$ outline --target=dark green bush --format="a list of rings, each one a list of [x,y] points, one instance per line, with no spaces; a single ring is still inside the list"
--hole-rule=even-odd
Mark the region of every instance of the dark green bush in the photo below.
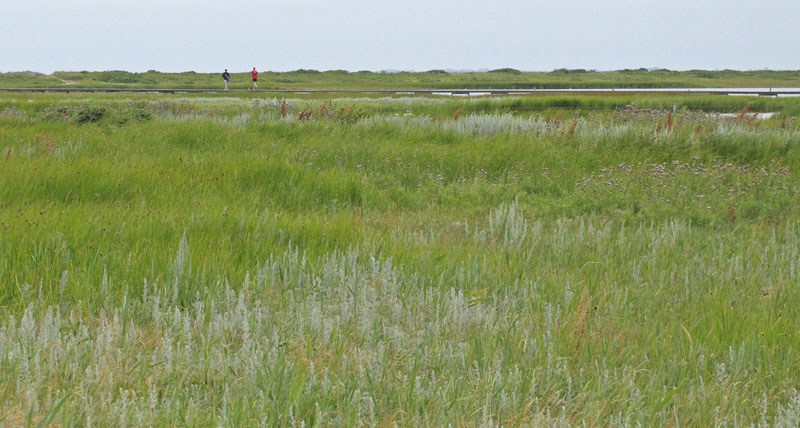
[[[81,124],[90,123],[94,123],[98,121],[105,115],[106,111],[106,107],[96,106],[84,106],[79,109],[75,118],[76,123]]]
[[[585,69],[572,69],[560,68],[562,69],[557,69],[552,71],[551,73],[558,74],[583,74],[588,73],[590,72]]]
[[[502,68],[498,69],[490,70],[491,73],[496,73],[515,74],[521,74],[523,73],[519,70],[512,68]]]
[[[67,106],[51,105],[46,107],[42,110],[41,114],[46,120],[53,121],[69,121],[73,119],[75,114],[74,108]]]
[[[142,108],[129,108],[129,109],[113,114],[112,118],[111,120],[119,126],[122,126],[130,122],[144,122],[148,121],[152,119],[152,114],[148,111]]]

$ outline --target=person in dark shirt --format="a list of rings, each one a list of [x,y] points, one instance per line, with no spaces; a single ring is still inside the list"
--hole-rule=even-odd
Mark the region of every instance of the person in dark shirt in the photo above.
[[[227,69],[226,68],[224,72],[222,75],[224,82],[225,90],[228,90],[228,86],[230,77],[230,75]]]

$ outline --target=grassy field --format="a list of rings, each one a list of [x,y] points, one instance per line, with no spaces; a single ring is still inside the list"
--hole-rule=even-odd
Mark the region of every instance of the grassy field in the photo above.
[[[0,426],[530,426],[577,427],[612,426],[791,427],[800,425],[800,159],[797,100],[692,96],[437,98],[297,98],[94,95],[0,94]],[[779,113],[766,121],[752,116],[761,110]],[[728,119],[710,111],[739,112]]]
[[[583,70],[557,70],[550,72],[522,72],[512,69],[500,69],[487,72],[447,72],[440,70],[421,72],[378,73],[367,71],[351,72],[340,70],[321,71],[311,70],[298,70],[290,72],[262,72],[259,76],[259,89],[483,89],[622,88],[730,87],[800,87],[800,71],[736,71],[732,70],[714,71],[698,70],[682,71],[637,69],[599,72]],[[124,71],[82,72],[56,72],[51,75],[29,72],[0,73],[0,88],[176,88],[191,89],[222,88],[222,67],[218,73],[165,73],[154,71],[134,73]],[[231,73],[231,89],[246,89],[252,87],[249,71]]]

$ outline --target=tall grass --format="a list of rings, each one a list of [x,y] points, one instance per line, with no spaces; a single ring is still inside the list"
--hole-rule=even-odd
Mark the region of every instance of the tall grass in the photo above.
[[[509,115],[501,108],[452,116],[458,104],[414,98],[411,115],[394,115],[395,100],[313,100],[135,100],[103,97],[2,101],[16,113],[0,117],[0,404],[0,426],[124,426],[795,426],[800,416],[797,286],[800,275],[800,151],[797,127],[778,118],[760,122],[711,117],[691,111],[608,111],[587,115],[547,112]],[[72,105],[104,105],[109,111],[100,121],[80,125],[46,113]],[[119,122],[118,118],[137,108],[150,112],[151,118]],[[424,114],[422,107],[443,105],[445,114]]]

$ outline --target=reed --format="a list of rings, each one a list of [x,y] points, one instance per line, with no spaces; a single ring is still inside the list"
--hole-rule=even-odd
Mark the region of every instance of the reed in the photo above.
[[[742,109],[737,117],[736,121],[737,123],[741,123],[742,121],[746,116],[749,111],[750,107],[750,104],[746,104]]]
[[[668,112],[668,114],[666,124],[666,130],[668,133],[672,132],[673,126],[673,119],[672,112]]]
[[[579,121],[579,118],[575,117],[572,122],[569,126],[566,133],[568,137],[569,136],[572,136],[574,133],[576,128]]]

